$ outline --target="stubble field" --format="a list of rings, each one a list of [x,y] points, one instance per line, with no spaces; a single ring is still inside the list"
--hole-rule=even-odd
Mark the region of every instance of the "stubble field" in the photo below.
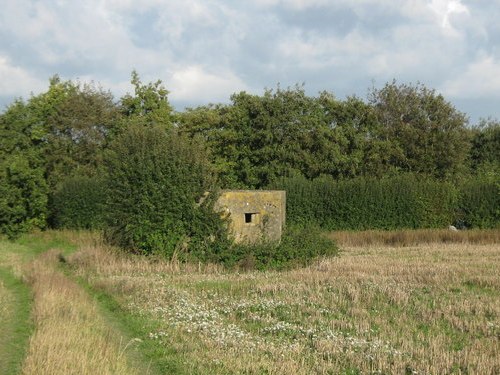
[[[428,243],[421,245],[392,246],[355,241],[351,243],[341,236],[338,240],[345,242],[340,257],[321,260],[307,268],[282,272],[227,272],[216,266],[186,265],[122,255],[99,244],[85,244],[68,259],[71,271],[89,283],[94,290],[103,291],[120,305],[123,313],[132,315],[142,328],[137,338],[140,345],[156,345],[158,358],[164,355],[174,356],[186,373],[311,374],[500,374],[500,244],[493,238],[493,243]]]

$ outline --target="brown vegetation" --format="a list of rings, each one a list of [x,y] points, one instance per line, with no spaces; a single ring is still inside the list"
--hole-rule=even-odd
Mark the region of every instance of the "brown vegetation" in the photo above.
[[[55,375],[80,374],[131,374],[136,373],[127,363],[124,353],[127,345],[106,323],[99,315],[95,302],[76,284],[55,268],[58,253],[54,251],[49,251],[28,265],[25,272],[28,282],[32,288],[34,297],[34,304],[33,315],[35,327],[35,331],[30,340],[28,353],[23,366],[23,374]]]
[[[408,230],[386,231],[378,230],[356,231],[334,231],[329,233],[328,237],[336,241],[341,247],[360,246],[391,246],[398,247],[417,246],[427,244],[435,244],[439,243],[448,244],[452,243],[461,244],[500,244],[500,230],[496,229],[484,230],[475,229],[469,230],[454,231],[445,229],[440,230],[432,229],[420,229],[418,230]]]

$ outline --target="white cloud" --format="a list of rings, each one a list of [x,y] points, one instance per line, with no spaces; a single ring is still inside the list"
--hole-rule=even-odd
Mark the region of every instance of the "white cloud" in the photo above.
[[[382,83],[395,78],[401,81],[422,82],[436,88],[445,87],[451,95],[481,95],[486,92],[497,96],[500,52],[497,47],[500,30],[495,22],[500,14],[499,0],[400,0],[256,0],[252,2],[237,2],[230,0],[144,0],[140,2],[129,0],[88,0],[83,2],[67,0],[4,0],[0,14],[0,56],[1,100],[46,88],[47,78],[57,73],[64,79],[94,80],[111,89],[117,97],[132,89],[129,83],[131,69],[137,69],[143,82],[162,79],[171,93],[172,102],[199,104],[209,102],[226,101],[231,93],[241,90],[258,90],[279,83],[306,82],[307,89],[314,93],[324,89],[334,89],[337,95],[364,94],[372,79]]]
[[[470,13],[469,8],[462,4],[461,0],[431,0],[429,5],[430,9],[434,12],[440,25],[444,32],[451,36],[458,36],[459,34],[457,25],[452,24],[452,18],[457,15],[469,15]]]
[[[201,66],[188,66],[177,71],[173,74],[171,79],[167,86],[171,92],[170,96],[172,100],[183,101],[191,101],[195,98],[205,102],[216,102],[227,101],[231,93],[248,89],[245,83],[232,72],[225,72],[218,74],[213,74],[206,71]]]
[[[32,75],[27,71],[17,66],[11,64],[6,57],[0,56],[0,91],[3,96],[9,95],[14,97],[19,96],[25,96],[31,92],[36,93],[40,92],[48,86],[48,80],[42,80]]]
[[[309,70],[321,68],[325,68],[329,66],[350,66],[366,62],[369,57],[378,52],[377,48],[378,44],[373,38],[368,35],[363,35],[359,31],[355,30],[343,37],[338,37],[334,35],[329,36],[325,36],[318,34],[311,34],[305,35],[299,32],[293,33],[279,42],[278,50],[282,56],[293,64],[297,64],[301,67]]]
[[[457,98],[476,98],[495,97],[500,99],[500,60],[495,59],[491,56],[483,55],[469,65],[462,73],[455,77],[447,80],[443,85],[441,91],[446,95]]]

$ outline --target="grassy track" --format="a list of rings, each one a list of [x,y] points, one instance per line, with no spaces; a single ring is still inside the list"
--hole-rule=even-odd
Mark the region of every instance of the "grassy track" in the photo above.
[[[53,375],[73,374],[77,375],[96,374],[156,374],[136,349],[138,341],[129,335],[130,329],[123,333],[114,322],[113,314],[108,311],[105,315],[93,296],[89,296],[83,288],[64,274],[60,268],[60,261],[82,244],[93,240],[91,233],[47,232],[24,237],[15,243],[0,240],[0,374]]]
[[[34,293],[34,307],[33,311],[35,330],[31,338],[28,352],[23,367],[23,374],[55,375],[64,374],[86,375],[97,374],[138,374],[135,368],[128,363],[125,353],[129,345],[122,335],[111,328],[100,314],[95,302],[74,282],[68,279],[57,267],[58,260],[60,256],[57,251],[50,250],[40,256],[30,264],[27,274],[28,282]]]
[[[75,245],[69,243],[67,239],[68,233],[61,232],[56,234],[56,232],[25,236],[16,242],[0,241],[0,374],[17,374],[21,372],[22,366],[29,344],[29,339],[34,327],[31,317],[32,301],[32,294],[29,287],[22,281],[23,275],[23,267],[37,256],[50,248],[57,247],[66,252],[76,249]]]

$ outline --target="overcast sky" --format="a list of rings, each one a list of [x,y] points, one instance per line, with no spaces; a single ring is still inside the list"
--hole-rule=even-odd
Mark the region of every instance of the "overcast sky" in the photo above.
[[[111,90],[117,98],[133,89],[129,84],[131,70],[136,69],[144,82],[161,79],[170,92],[169,99],[176,109],[215,102],[227,102],[232,93],[242,91],[261,94],[264,88],[286,87],[304,83],[307,94],[314,95],[326,89],[339,98],[355,94],[365,99],[370,86],[381,87],[393,78],[402,83],[421,83],[440,92],[460,110],[468,114],[475,123],[479,117],[500,117],[500,0],[178,0],[0,0],[0,107],[2,111],[16,97],[29,98],[30,93],[40,93],[48,88],[48,78],[57,73],[64,79],[92,80]]]

